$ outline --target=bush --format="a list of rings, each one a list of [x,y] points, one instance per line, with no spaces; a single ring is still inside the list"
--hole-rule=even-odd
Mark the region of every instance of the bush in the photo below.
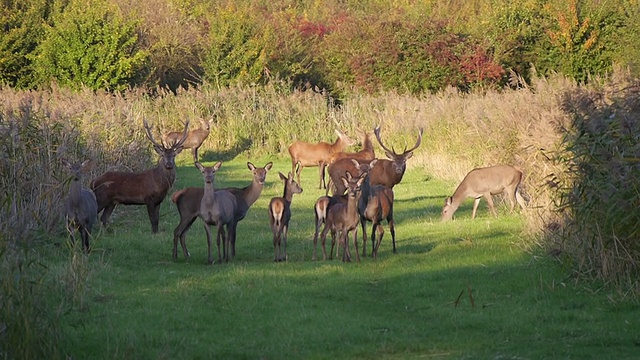
[[[41,84],[47,84],[53,79],[60,84],[78,89],[85,86],[95,89],[105,89],[113,91],[120,91],[130,87],[147,59],[147,53],[138,50],[136,27],[136,23],[123,18],[117,8],[101,0],[81,1],[71,0],[68,6],[62,6],[53,16],[53,26],[47,29],[45,38],[40,44],[33,59],[35,71]]]

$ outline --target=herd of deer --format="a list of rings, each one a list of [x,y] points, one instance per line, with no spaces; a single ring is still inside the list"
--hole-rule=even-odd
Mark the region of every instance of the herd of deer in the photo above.
[[[73,177],[65,205],[67,224],[73,242],[76,230],[80,233],[83,250],[88,253],[90,249],[89,239],[93,225],[101,212],[100,220],[105,227],[116,205],[146,205],[153,233],[158,232],[160,206],[176,180],[175,157],[185,148],[193,149],[194,162],[204,178],[204,186],[180,189],[172,194],[171,199],[176,205],[181,219],[174,231],[173,260],[177,259],[179,241],[185,258],[191,257],[186,245],[186,233],[198,217],[203,220],[207,237],[208,251],[208,265],[213,263],[210,225],[217,227],[216,239],[219,262],[232,260],[236,253],[237,226],[260,195],[268,172],[274,165],[270,162],[260,169],[248,161],[247,166],[254,178],[247,187],[214,189],[215,175],[223,163],[218,162],[211,166],[203,166],[198,160],[198,150],[209,133],[210,122],[202,122],[202,128],[188,131],[189,121],[182,131],[167,133],[159,143],[154,139],[149,125],[144,121],[145,134],[160,157],[156,167],[140,172],[107,171],[90,182],[91,191],[81,187],[81,175],[89,166],[89,161],[73,164],[63,160]],[[342,261],[351,261],[349,242],[352,233],[357,262],[360,260],[356,230],[360,224],[363,235],[362,255],[366,257],[366,222],[372,222],[371,241],[371,255],[376,258],[384,233],[382,222],[386,219],[391,233],[393,252],[397,253],[393,210],[394,196],[393,187],[401,182],[406,169],[406,163],[421,143],[423,130],[419,131],[415,145],[399,153],[383,145],[378,126],[373,133],[388,159],[376,159],[370,134],[365,133],[361,151],[350,153],[344,150],[355,142],[336,129],[338,137],[334,143],[308,143],[296,141],[288,148],[292,162],[292,170],[286,177],[281,171],[279,175],[284,184],[284,196],[271,198],[268,208],[270,225],[273,232],[274,261],[287,261],[287,237],[293,195],[303,191],[300,185],[300,173],[304,167],[319,167],[320,182],[319,188],[326,188],[326,194],[318,198],[314,205],[315,225],[313,260],[317,260],[317,242],[321,240],[323,259],[327,260],[326,237],[329,232],[332,240],[329,259],[342,248]],[[475,218],[478,204],[482,196],[486,199],[492,214],[496,215],[491,196],[505,192],[513,210],[516,201],[524,210],[524,202],[519,192],[524,172],[507,164],[475,169],[468,173],[452,195],[445,200],[441,220],[450,220],[461,203],[467,198],[474,198],[472,218]],[[329,176],[329,183],[325,183],[325,169]]]

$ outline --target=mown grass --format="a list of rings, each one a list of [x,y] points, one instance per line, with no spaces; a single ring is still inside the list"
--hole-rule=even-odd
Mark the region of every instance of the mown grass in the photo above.
[[[635,358],[640,342],[640,308],[629,302],[618,302],[608,290],[594,291],[575,284],[553,258],[531,251],[522,232],[525,221],[521,214],[509,214],[502,205],[499,218],[491,218],[482,202],[477,220],[470,220],[471,200],[460,206],[454,222],[439,223],[439,214],[444,197],[454,190],[456,184],[431,179],[422,168],[411,165],[404,179],[394,190],[398,253],[393,255],[388,229],[377,259],[365,258],[360,264],[335,261],[311,261],[313,229],[313,203],[323,192],[317,188],[317,169],[306,169],[302,175],[303,193],[294,197],[287,263],[275,263],[267,212],[269,198],[281,195],[283,186],[276,173],[289,171],[288,158],[250,159],[257,167],[275,161],[261,196],[238,227],[238,254],[232,263],[206,266],[206,239],[199,219],[186,236],[192,259],[171,261],[173,229],[178,222],[177,209],[168,200],[163,203],[159,234],[152,235],[145,207],[118,207],[109,228],[95,233],[93,251],[85,265],[88,287],[82,306],[62,318],[64,352],[76,359],[134,358],[139,359],[216,359],[433,358],[444,359]],[[251,180],[244,157],[224,163],[217,178],[217,186],[243,186]],[[202,185],[201,175],[190,162],[190,155],[181,154],[176,188]],[[69,250],[64,247],[51,247],[51,269],[65,273],[69,265]],[[67,236],[59,235],[61,244]]]

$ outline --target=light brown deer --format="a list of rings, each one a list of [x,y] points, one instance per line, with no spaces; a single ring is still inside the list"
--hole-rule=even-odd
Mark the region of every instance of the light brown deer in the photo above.
[[[269,219],[273,235],[274,255],[274,261],[287,261],[287,254],[286,250],[288,229],[291,216],[291,204],[294,194],[298,194],[304,191],[294,179],[294,176],[290,171],[287,177],[283,173],[279,172],[279,176],[284,182],[284,192],[282,197],[273,197],[269,204]]]
[[[482,197],[485,197],[491,213],[495,216],[497,216],[494,206],[492,196],[505,193],[510,203],[510,210],[513,211],[516,201],[523,210],[525,207],[524,201],[520,195],[519,190],[523,177],[523,172],[519,169],[515,167],[507,165],[498,165],[494,166],[473,169],[468,173],[459,185],[452,196],[447,198],[443,207],[441,220],[446,221],[451,220],[455,212],[463,201],[468,198],[474,198],[472,215],[472,219],[475,218],[478,205]]]
[[[75,232],[78,231],[81,237],[83,250],[88,254],[90,251],[90,237],[93,225],[97,219],[97,204],[95,196],[92,192],[82,187],[81,183],[82,173],[88,169],[90,165],[90,160],[85,160],[84,162],[71,164],[63,158],[62,163],[70,172],[73,177],[65,203],[65,213],[67,228],[70,234],[71,241],[75,243]]]
[[[232,226],[229,230],[229,235],[231,243],[231,260],[236,255],[235,247],[237,232],[237,225],[246,215],[249,209],[259,197],[262,191],[267,174],[272,167],[272,162],[268,162],[263,168],[255,167],[251,162],[247,162],[247,167],[251,171],[253,178],[250,184],[242,188],[224,188],[236,196],[236,209]],[[184,257],[188,258],[190,255],[186,247],[186,234],[189,229],[199,214],[200,203],[205,190],[201,187],[188,187],[175,192],[171,198],[176,205],[180,215],[180,222],[174,231],[174,246],[173,259],[177,259],[177,242],[179,238],[183,251]]]
[[[236,201],[235,196],[226,190],[216,190],[214,187],[215,174],[223,164],[219,161],[211,167],[206,167],[198,162],[194,164],[202,173],[204,180],[204,193],[201,200],[200,205],[199,217],[204,221],[204,226],[207,237],[208,253],[208,258],[207,263],[212,265],[213,261],[211,250],[211,231],[210,226],[212,225],[217,227],[216,241],[218,250],[218,263],[222,262],[223,257],[225,261],[229,261],[229,249],[230,245],[229,230],[234,220],[234,215],[236,208]],[[174,236],[174,252],[176,252],[177,244]],[[221,242],[224,249],[221,254],[220,247]]]
[[[371,186],[382,185],[391,189],[401,181],[406,170],[406,163],[408,159],[412,157],[414,150],[421,144],[423,129],[420,129],[416,143],[411,149],[405,149],[402,153],[398,153],[393,149],[388,149],[382,142],[380,135],[380,129],[378,126],[374,131],[376,138],[380,145],[385,151],[386,156],[391,160],[383,159],[378,159],[377,163],[371,168],[369,173]],[[350,159],[341,159],[328,166],[328,173],[334,186],[333,194],[343,194],[346,189],[339,179],[344,176],[346,172],[356,173],[358,171]],[[365,164],[365,161],[360,162]]]
[[[198,162],[198,151],[204,141],[208,136],[210,132],[210,129],[213,118],[207,121],[200,119],[201,127],[198,129],[192,130],[188,132],[187,139],[183,142],[182,147],[186,149],[191,148],[194,162]],[[182,136],[182,132],[175,131],[173,132],[169,132],[164,135],[164,142],[169,145],[175,144],[180,140]]]
[[[361,150],[357,152],[346,152],[342,151],[334,154],[331,158],[330,163],[343,159],[347,158],[351,159],[355,159],[359,161],[370,161],[375,159],[375,153],[372,141],[369,133],[363,132],[364,136]]]
[[[353,238],[357,261],[360,261],[357,242],[357,227],[359,223],[359,217],[357,207],[358,202],[361,195],[361,186],[364,181],[364,177],[353,177],[348,171],[346,177],[342,177],[341,181],[347,189],[347,203],[339,202],[329,208],[321,236],[323,255],[323,259],[326,260],[326,234],[331,230],[332,244],[329,257],[332,258],[333,249],[336,243],[336,233],[340,233],[338,244],[344,247],[342,261],[351,261],[351,257],[349,249],[349,233],[354,232]]]
[[[152,228],[153,234],[158,232],[160,206],[169,190],[173,186],[176,177],[175,158],[183,149],[182,145],[187,136],[188,121],[185,125],[182,138],[171,146],[157,143],[153,137],[149,126],[145,120],[144,125],[147,137],[153,145],[155,151],[160,155],[160,159],[155,167],[141,172],[133,172],[111,171],[104,173],[92,181],[91,188],[96,196],[99,214],[102,210],[101,221],[106,226],[113,211],[118,204],[129,205],[146,205]]]
[[[296,141],[289,146],[288,150],[290,154],[292,163],[292,173],[297,174],[297,181],[300,185],[300,173],[305,166],[310,167],[318,166],[320,179],[319,188],[326,188],[325,173],[325,168],[330,162],[332,157],[335,153],[343,151],[348,146],[353,145],[354,141],[340,131],[336,129],[336,134],[339,136],[333,144],[322,142],[312,144],[300,141]],[[297,165],[300,168],[296,171]]]

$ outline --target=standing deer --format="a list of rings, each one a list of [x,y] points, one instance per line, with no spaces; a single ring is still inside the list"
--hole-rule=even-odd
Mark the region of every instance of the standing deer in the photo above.
[[[372,141],[371,141],[369,133],[363,132],[364,136],[363,143],[361,150],[357,152],[350,152],[352,153],[342,151],[334,154],[331,158],[330,163],[343,159],[347,158],[351,159],[355,159],[359,161],[372,161],[375,157],[375,153]]]
[[[411,158],[415,149],[421,144],[423,129],[420,129],[416,143],[411,149],[406,149],[401,153],[396,153],[394,149],[387,148],[383,143],[380,137],[380,129],[378,126],[374,131],[377,141],[384,150],[386,155],[391,160],[383,159],[378,159],[378,162],[371,168],[369,173],[371,185],[382,185],[389,188],[392,188],[401,181],[406,169],[406,161]],[[339,179],[344,176],[346,172],[356,173],[358,171],[350,159],[342,159],[335,162],[329,166],[328,170],[330,178],[334,185],[333,194],[343,194],[346,189]]]
[[[287,178],[281,171],[279,175],[284,182],[284,193],[282,197],[276,197],[272,198],[269,204],[269,216],[270,224],[273,234],[274,258],[275,262],[287,260],[287,254],[286,249],[288,228],[291,215],[291,203],[294,194],[298,194],[304,191],[294,179],[294,176],[290,171]]]
[[[213,225],[217,227],[217,233],[216,240],[218,251],[218,263],[221,263],[223,256],[225,261],[229,261],[229,249],[230,245],[229,230],[232,226],[237,205],[235,196],[226,190],[215,190],[213,185],[215,174],[222,165],[220,161],[211,167],[205,167],[198,162],[195,163],[196,167],[200,170],[203,175],[204,181],[204,192],[200,204],[199,216],[204,222],[204,227],[207,235],[208,255],[208,265],[212,264],[213,260],[211,252],[211,233],[210,226]],[[174,236],[174,253],[176,252],[177,246],[176,239]],[[222,242],[224,256],[221,255],[220,246],[222,240]],[[225,233],[225,225],[227,229]]]
[[[192,130],[188,132],[187,139],[183,142],[182,147],[187,149],[191,147],[194,160],[194,162],[198,162],[198,151],[204,141],[208,136],[210,132],[211,122],[212,124],[213,118],[207,121],[200,119],[201,127],[198,129]],[[177,143],[182,137],[182,132],[177,131],[175,132],[169,132],[164,135],[164,142],[169,145]]]
[[[325,222],[325,226],[321,235],[322,240],[323,259],[326,260],[326,250],[325,245],[327,232],[331,231],[332,241],[330,256],[332,258],[333,249],[336,242],[336,233],[340,232],[339,244],[344,246],[343,257],[343,261],[350,261],[351,259],[349,248],[349,232],[353,231],[354,235],[353,238],[357,261],[360,261],[357,242],[357,228],[359,221],[359,217],[357,208],[357,204],[361,195],[361,186],[364,181],[364,177],[352,177],[351,173],[347,172],[346,177],[342,177],[341,181],[347,189],[347,203],[339,202],[329,208]]]
[[[343,133],[336,129],[335,131],[338,137],[332,145],[325,142],[321,142],[314,144],[296,141],[289,146],[288,150],[290,154],[292,162],[292,173],[297,174],[297,181],[300,185],[300,173],[305,166],[311,167],[318,166],[320,180],[319,189],[326,188],[325,175],[325,168],[330,162],[332,157],[335,153],[343,151],[348,146],[353,145],[354,141],[349,138]],[[296,171],[297,165],[300,168]]]
[[[75,242],[75,238],[74,234],[76,230],[80,233],[83,249],[86,253],[90,253],[90,236],[93,225],[97,218],[97,202],[94,194],[81,186],[82,173],[90,166],[90,160],[85,160],[84,162],[71,164],[63,158],[62,163],[71,173],[73,177],[65,204],[65,212],[67,228],[70,233],[71,242]]]
[[[188,121],[185,125],[182,138],[171,146],[157,143],[152,136],[149,126],[145,120],[144,125],[147,137],[153,145],[154,150],[161,156],[156,167],[140,172],[109,171],[92,180],[91,187],[96,197],[98,205],[98,214],[102,211],[101,220],[105,227],[108,222],[109,218],[117,204],[130,205],[146,205],[152,228],[152,233],[157,233],[158,229],[160,206],[169,190],[173,186],[176,177],[175,158],[183,149],[182,145],[187,137]]]
[[[254,166],[251,162],[247,162],[248,169],[252,172],[253,180],[249,185],[242,188],[224,188],[235,196],[236,200],[236,208],[234,216],[234,221],[229,230],[229,235],[231,243],[231,260],[235,255],[235,245],[237,232],[237,225],[246,215],[249,209],[259,197],[263,188],[267,173],[272,167],[272,162],[267,163],[264,167],[260,168]],[[200,203],[205,190],[201,187],[188,187],[175,192],[171,198],[176,205],[180,215],[180,222],[174,231],[174,245],[173,260],[177,259],[177,242],[179,238],[185,258],[188,258],[190,255],[186,247],[186,234],[193,223],[198,216],[200,208]]]
[[[441,220],[446,221],[451,220],[455,212],[463,201],[467,198],[474,198],[472,215],[472,219],[475,218],[478,205],[482,197],[486,199],[491,213],[495,216],[497,216],[492,198],[492,195],[497,195],[505,192],[510,203],[510,210],[513,211],[516,200],[521,209],[525,208],[524,201],[519,193],[519,188],[523,178],[523,173],[520,169],[507,165],[498,165],[487,167],[473,169],[468,173],[459,185],[452,196],[447,198],[443,207]]]

